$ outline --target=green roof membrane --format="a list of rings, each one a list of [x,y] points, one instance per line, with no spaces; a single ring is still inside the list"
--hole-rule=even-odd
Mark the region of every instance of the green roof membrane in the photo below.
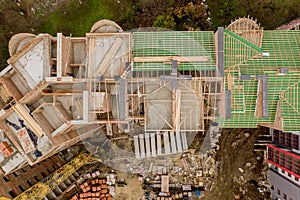
[[[216,70],[215,61],[214,32],[187,32],[183,32],[168,31],[164,32],[133,32],[133,57],[146,57],[169,56],[206,56],[210,58],[210,60],[206,62],[193,62],[179,63],[178,66],[179,70]],[[142,63],[134,62],[134,71],[154,71],[159,69],[164,70],[171,69],[171,64],[167,63],[157,62],[140,62]]]
[[[240,36],[226,29],[224,29],[224,33],[226,33],[237,40],[238,40],[245,45],[249,47],[250,47],[258,52],[262,53],[263,52],[261,48],[252,43]]]
[[[265,57],[261,56],[251,59],[244,63],[240,67],[241,73],[248,74],[262,74],[266,71],[275,71],[279,68],[287,67],[290,71],[300,71],[300,31],[264,31],[262,41],[262,48],[263,52],[268,52],[269,56]]]
[[[276,111],[278,101],[280,98],[281,113],[283,120],[283,125],[284,131],[300,131],[300,116],[299,112],[300,100],[299,82],[300,78],[300,31],[264,31],[263,34],[261,51],[254,45],[237,35],[226,30],[224,40],[225,74],[225,89],[228,89],[228,78],[227,74],[230,73],[232,85],[232,111],[231,118],[227,119],[219,118],[219,123],[225,127],[236,128],[256,128],[258,123],[274,123]],[[264,75],[268,75],[268,110],[269,118],[254,117],[257,97],[258,81],[253,79],[255,75]],[[239,74],[252,75],[251,80],[239,80]],[[278,74],[278,68],[288,68],[288,74]],[[262,56],[261,52],[268,52],[270,56]],[[244,106],[244,110],[240,109]],[[244,104],[241,103],[243,99]]]

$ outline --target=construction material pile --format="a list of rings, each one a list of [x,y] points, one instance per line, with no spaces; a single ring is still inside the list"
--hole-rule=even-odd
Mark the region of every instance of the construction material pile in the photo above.
[[[90,181],[91,180],[89,180],[80,185],[81,191],[81,193],[78,193],[71,198],[71,200],[111,200],[112,198],[109,192],[108,186],[105,179],[99,179],[97,178]]]

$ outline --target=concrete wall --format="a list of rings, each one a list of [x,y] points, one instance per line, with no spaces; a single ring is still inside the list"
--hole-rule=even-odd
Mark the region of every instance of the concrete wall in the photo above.
[[[279,199],[284,200],[282,199],[292,200],[296,200],[300,199],[300,185],[298,185],[290,181],[282,176],[277,172],[275,170],[271,169],[270,171],[270,175],[269,180],[271,185],[273,186],[271,190],[272,199]],[[286,195],[286,198],[283,197]]]

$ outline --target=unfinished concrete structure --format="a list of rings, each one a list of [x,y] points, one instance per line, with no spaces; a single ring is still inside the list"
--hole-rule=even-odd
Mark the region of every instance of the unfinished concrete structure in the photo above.
[[[265,31],[253,19],[243,18],[233,22],[226,28],[221,28],[215,33],[209,31],[201,32],[124,32],[116,23],[106,20],[97,22],[85,37],[68,37],[58,33],[56,37],[45,34],[34,35],[22,34],[12,38],[9,44],[11,57],[8,61],[9,66],[0,73],[0,118],[0,127],[3,133],[2,142],[6,142],[3,148],[4,155],[0,164],[2,172],[6,174],[28,163],[34,164],[94,133],[104,130],[107,135],[112,136],[117,132],[129,133],[133,127],[140,126],[144,132],[133,135],[136,158],[143,158],[181,152],[189,147],[186,140],[190,133],[205,131],[207,121],[213,121],[226,128],[253,128],[264,126],[286,132],[300,132],[299,100],[300,34],[299,30],[291,31]]]
[[[125,32],[116,24],[108,20],[101,20],[94,25],[89,33],[84,37],[68,37],[58,33],[56,37],[45,34],[40,34],[36,36],[29,34],[18,34],[12,38],[9,45],[11,57],[8,61],[8,66],[0,73],[1,81],[1,118],[0,127],[6,137],[5,139],[14,151],[0,163],[2,173],[7,174],[27,164],[37,163],[88,136],[104,128],[107,135],[114,135],[113,130],[118,132],[129,131],[132,124],[144,127],[145,135],[140,136],[140,142],[141,157],[155,155],[151,150],[151,141],[155,141],[153,133],[167,133],[166,137],[170,135],[170,142],[166,138],[163,151],[167,154],[176,152],[174,132],[177,138],[190,132],[204,131],[204,120],[216,120],[216,101],[222,90],[222,78],[217,75],[215,60],[214,37],[214,32],[139,32],[133,33]],[[204,106],[204,101],[212,106]],[[156,151],[161,154],[160,146]],[[188,147],[184,142],[183,146]]]

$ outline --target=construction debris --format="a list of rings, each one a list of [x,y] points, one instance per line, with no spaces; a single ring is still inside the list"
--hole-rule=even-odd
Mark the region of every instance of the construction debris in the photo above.
[[[80,185],[81,193],[78,193],[71,198],[71,200],[111,200],[112,198],[110,192],[109,194],[108,186],[105,179],[101,179],[95,178],[96,179],[89,180]]]

